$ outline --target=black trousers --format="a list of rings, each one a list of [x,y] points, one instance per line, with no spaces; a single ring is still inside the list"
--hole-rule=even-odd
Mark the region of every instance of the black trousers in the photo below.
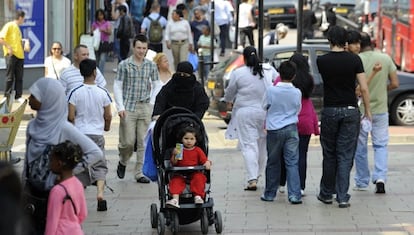
[[[120,41],[120,58],[121,60],[125,60],[128,56],[130,48],[130,42],[129,38],[123,38],[119,39]]]
[[[22,95],[23,85],[23,71],[24,59],[20,59],[13,55],[9,56],[8,54],[5,58],[6,62],[6,77],[5,94],[6,96],[11,94],[12,90],[16,90],[15,99],[19,99]]]

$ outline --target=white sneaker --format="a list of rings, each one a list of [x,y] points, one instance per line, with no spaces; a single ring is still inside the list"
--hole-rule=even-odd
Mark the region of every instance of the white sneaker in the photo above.
[[[24,103],[26,99],[25,99],[21,97],[16,100],[16,101],[20,103],[20,104]]]
[[[279,192],[281,193],[285,193],[285,186],[279,186]]]
[[[301,190],[301,196],[305,196],[304,190]]]
[[[198,196],[198,195],[194,197],[194,200],[195,204],[203,204],[204,202],[204,200],[200,197],[202,196]]]
[[[166,203],[167,207],[169,206],[175,208],[180,208],[178,200],[173,198],[173,199],[167,201]]]
[[[354,186],[353,189],[353,191],[367,191],[368,189],[368,187],[366,187]]]
[[[0,103],[4,103],[7,99],[8,98],[4,97],[0,100]]]
[[[117,68],[112,69],[113,72],[116,73],[117,73]]]

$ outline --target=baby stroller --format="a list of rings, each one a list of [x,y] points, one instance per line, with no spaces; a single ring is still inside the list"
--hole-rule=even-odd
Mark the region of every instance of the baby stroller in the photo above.
[[[214,202],[210,195],[210,171],[205,170],[204,166],[182,167],[173,167],[170,162],[171,151],[176,145],[176,132],[186,126],[192,126],[198,130],[200,137],[196,144],[208,155],[208,140],[204,126],[200,119],[188,109],[183,108],[173,107],[164,112],[157,121],[153,133],[153,157],[157,167],[158,177],[158,185],[160,208],[158,213],[157,203],[152,203],[150,210],[152,228],[157,228],[158,234],[164,234],[166,225],[170,227],[171,233],[176,234],[179,230],[179,226],[192,223],[200,219],[201,224],[201,230],[203,234],[207,234],[209,225],[215,224],[216,233],[222,233],[222,217],[220,211],[213,211]],[[187,188],[180,196],[180,208],[172,208],[166,207],[166,201],[171,198],[168,186],[169,180],[174,172],[189,173],[193,171],[201,171],[207,176],[207,182],[205,188],[206,195],[203,205],[196,205],[192,194],[188,189],[189,187],[187,183]]]

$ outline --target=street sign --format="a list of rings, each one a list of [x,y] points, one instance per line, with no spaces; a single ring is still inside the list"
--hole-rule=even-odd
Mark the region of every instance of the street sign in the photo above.
[[[25,14],[25,20],[24,24],[20,26],[22,33],[22,37],[30,40],[31,51],[25,54],[25,65],[39,65],[43,66],[45,57],[44,52],[45,51],[44,46],[44,0],[16,0],[16,9],[24,10]]]

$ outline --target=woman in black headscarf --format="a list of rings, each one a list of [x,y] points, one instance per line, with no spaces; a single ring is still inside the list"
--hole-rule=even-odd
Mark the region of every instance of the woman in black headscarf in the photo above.
[[[180,62],[177,66],[176,72],[168,83],[162,87],[161,91],[157,95],[152,116],[153,116],[153,119],[157,119],[163,112],[172,107],[181,107],[186,108],[192,111],[197,116],[201,119],[208,108],[209,104],[209,99],[205,91],[203,86],[197,81],[195,76],[193,73],[193,66],[189,62],[185,61],[184,62]]]

